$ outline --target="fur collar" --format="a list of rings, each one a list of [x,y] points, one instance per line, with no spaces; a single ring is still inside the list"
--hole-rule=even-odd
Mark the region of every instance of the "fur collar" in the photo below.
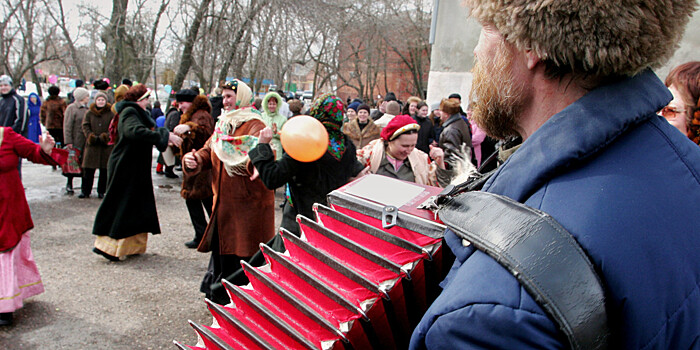
[[[104,107],[98,110],[95,103],[94,103],[90,105],[89,110],[91,112],[96,115],[104,114],[108,112],[111,112],[111,107],[113,106],[109,103],[106,103]]]

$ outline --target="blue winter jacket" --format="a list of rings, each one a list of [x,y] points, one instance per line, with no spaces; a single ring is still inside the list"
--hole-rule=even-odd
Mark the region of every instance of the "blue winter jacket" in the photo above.
[[[547,121],[502,166],[484,187],[484,191],[501,194],[548,213],[570,232],[589,255],[604,283],[609,321],[613,334],[613,349],[700,349],[700,149],[664,119],[654,114],[671,100],[671,94],[654,73],[649,70],[621,82],[595,89]],[[442,285],[443,291],[424,316],[411,339],[411,349],[554,349],[569,347],[565,336],[510,273],[489,256],[463,244],[462,240],[448,229],[445,241],[458,258]]]

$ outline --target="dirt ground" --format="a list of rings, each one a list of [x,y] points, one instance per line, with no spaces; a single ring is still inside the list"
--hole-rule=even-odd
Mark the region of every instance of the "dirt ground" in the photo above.
[[[162,234],[149,236],[148,249],[145,254],[129,257],[121,262],[111,262],[91,252],[95,238],[91,233],[95,214],[100,203],[94,188],[92,198],[78,199],[80,178],[74,180],[75,196],[64,195],[65,178],[51,167],[29,163],[25,160],[22,167],[24,184],[35,227],[31,232],[31,245],[46,291],[42,294],[25,300],[24,307],[15,312],[14,326],[0,327],[0,349],[174,349],[173,340],[193,346],[198,339],[187,320],[210,326],[212,318],[208,312],[199,285],[208,265],[209,255],[185,247],[183,243],[192,239],[194,233],[184,201],[179,194],[181,181],[153,174],[154,188]],[[275,220],[278,226],[281,219],[281,210],[277,208]],[[277,204],[282,201],[282,191],[276,193]]]

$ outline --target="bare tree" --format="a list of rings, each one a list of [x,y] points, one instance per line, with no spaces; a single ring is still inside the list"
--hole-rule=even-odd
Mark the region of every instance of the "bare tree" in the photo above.
[[[105,59],[104,74],[112,81],[116,81],[120,79],[123,71],[124,63],[127,59],[126,55],[127,53],[125,41],[126,35],[126,21],[128,0],[112,0],[112,8],[111,17],[108,25],[102,32],[101,38],[105,45]]]
[[[179,67],[172,85],[173,90],[178,91],[182,86],[182,84],[192,64],[192,53],[202,21],[208,9],[211,0],[201,0],[198,7],[194,18],[188,30],[188,34],[185,38],[182,54],[181,55]]]

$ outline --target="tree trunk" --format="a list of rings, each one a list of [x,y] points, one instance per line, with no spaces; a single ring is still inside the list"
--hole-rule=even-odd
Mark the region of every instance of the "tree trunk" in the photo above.
[[[109,24],[102,35],[102,40],[105,44],[106,48],[105,53],[105,60],[104,73],[110,80],[115,82],[121,79],[123,68],[122,64],[123,62],[124,50],[125,26],[127,11],[128,0],[113,0],[112,12]]]
[[[192,53],[202,20],[212,0],[202,0],[198,8],[185,40],[184,47],[181,57],[179,67],[172,85],[173,91],[178,91],[180,90],[188,72],[192,64]]]

